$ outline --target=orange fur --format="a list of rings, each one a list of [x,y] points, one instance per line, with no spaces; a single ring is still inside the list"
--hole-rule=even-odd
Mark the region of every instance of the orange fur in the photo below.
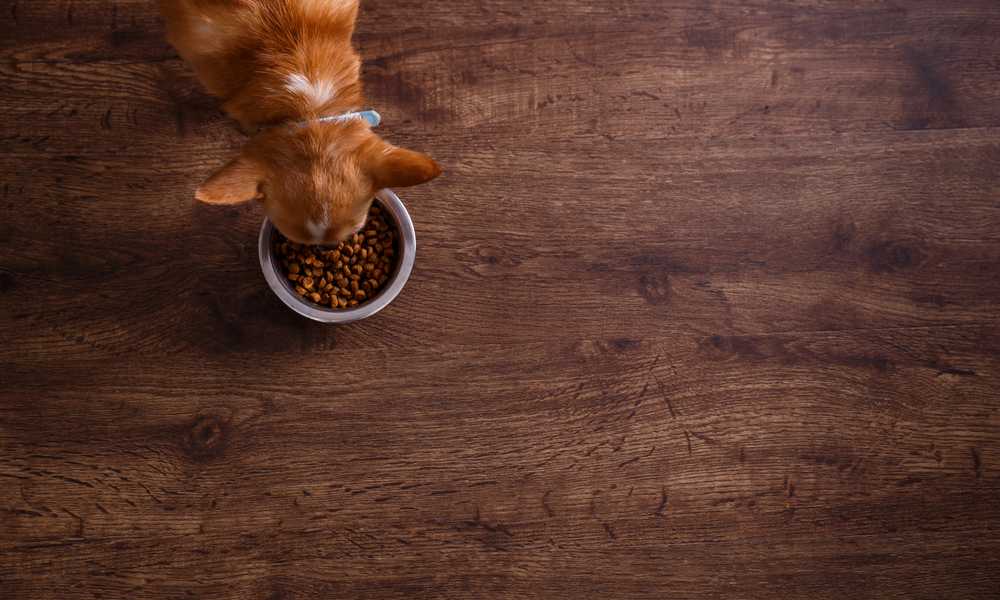
[[[248,131],[274,125],[252,138],[238,157],[222,168],[199,188],[195,197],[204,202],[222,204],[261,200],[269,217],[288,238],[304,243],[336,243],[362,226],[375,191],[382,188],[418,185],[439,176],[442,169],[426,155],[394,147],[379,138],[365,121],[317,122],[317,118],[360,109],[365,105],[360,82],[360,59],[351,43],[359,0],[160,0],[161,10],[167,22],[168,38],[210,92],[221,99],[224,109]]]

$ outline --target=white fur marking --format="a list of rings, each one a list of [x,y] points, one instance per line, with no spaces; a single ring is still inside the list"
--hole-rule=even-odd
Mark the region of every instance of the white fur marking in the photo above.
[[[306,221],[306,228],[312,237],[313,241],[317,243],[321,242],[325,240],[328,227],[327,223],[319,222],[315,222],[311,219]]]
[[[312,11],[316,11],[328,14],[337,12],[346,8],[350,8],[357,3],[357,0],[299,0],[301,5],[307,10]]]
[[[320,108],[335,97],[336,90],[332,82],[325,80],[321,80],[314,82],[304,75],[297,73],[293,73],[286,80],[286,89],[305,98],[311,102],[315,108]]]

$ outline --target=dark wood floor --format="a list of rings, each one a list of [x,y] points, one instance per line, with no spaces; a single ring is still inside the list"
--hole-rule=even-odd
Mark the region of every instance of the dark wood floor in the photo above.
[[[162,26],[148,0],[2,0],[0,6],[0,596],[6,599],[159,598],[301,599],[306,598],[990,598],[1000,590],[1000,8],[996,0],[739,0],[365,1],[359,31],[368,90],[390,140],[432,152],[447,168],[446,178],[404,194],[416,223],[421,248],[413,278],[396,305],[369,322],[337,329],[296,318],[267,290],[255,257],[259,209],[199,207],[191,190],[239,147],[242,139],[163,41]]]

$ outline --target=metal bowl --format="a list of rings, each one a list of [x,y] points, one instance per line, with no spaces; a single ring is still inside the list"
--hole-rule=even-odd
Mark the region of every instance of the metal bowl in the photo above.
[[[259,235],[259,258],[264,276],[269,286],[282,302],[298,314],[318,322],[332,324],[346,324],[366,319],[378,313],[394,301],[408,281],[414,264],[416,252],[416,238],[414,225],[400,198],[388,188],[379,192],[376,196],[378,202],[395,222],[400,233],[398,267],[377,296],[357,307],[344,310],[336,310],[320,307],[297,295],[290,283],[281,272],[279,261],[274,254],[273,242],[277,230],[266,217]]]

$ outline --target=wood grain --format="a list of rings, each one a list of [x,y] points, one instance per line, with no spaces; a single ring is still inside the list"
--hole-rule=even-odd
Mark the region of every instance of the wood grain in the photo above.
[[[367,86],[391,140],[431,152],[448,170],[443,180],[403,193],[417,226],[420,256],[401,299],[373,320],[344,328],[323,328],[295,317],[270,294],[256,264],[257,209],[196,206],[192,189],[244,140],[165,43],[152,3],[132,0],[6,1],[0,11],[0,332],[0,598],[152,598],[989,598],[1000,588],[1000,382],[1000,64],[996,60],[1000,7],[993,1],[746,1],[364,2],[359,30]]]

